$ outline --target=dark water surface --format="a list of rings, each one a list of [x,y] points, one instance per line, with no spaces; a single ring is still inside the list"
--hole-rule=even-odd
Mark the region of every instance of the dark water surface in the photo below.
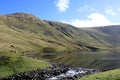
[[[82,54],[82,58],[87,59],[89,60],[85,62],[90,62],[90,63],[91,68],[92,66],[102,70],[107,70],[116,68],[120,68],[120,52],[114,52],[110,51],[112,52],[90,52],[83,54],[85,53],[81,54],[80,53],[80,57]],[[89,61],[93,61],[91,62]]]
[[[42,56],[43,57],[51,61],[62,64],[66,64],[70,66],[76,67],[80,67],[92,69],[107,70],[118,68],[120,68],[120,51],[103,51],[101,52],[79,52],[63,53],[43,53]],[[40,55],[41,57],[41,54],[35,54],[34,56],[35,58],[39,58]]]
[[[57,56],[55,59],[56,62],[58,62],[72,66],[76,67],[80,67],[94,69],[104,70],[102,71],[107,70],[118,68],[120,68],[120,52],[112,51],[107,52],[103,51],[105,52],[74,52],[76,53],[72,52],[74,53],[59,54],[55,55]]]

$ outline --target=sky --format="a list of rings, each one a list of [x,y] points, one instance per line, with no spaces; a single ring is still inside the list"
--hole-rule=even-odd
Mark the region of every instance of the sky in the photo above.
[[[110,25],[119,25],[120,23],[120,0],[1,0],[0,3],[0,14],[12,14],[18,12],[22,12],[32,14],[40,18],[40,19],[56,21],[67,23],[77,27],[96,27]]]

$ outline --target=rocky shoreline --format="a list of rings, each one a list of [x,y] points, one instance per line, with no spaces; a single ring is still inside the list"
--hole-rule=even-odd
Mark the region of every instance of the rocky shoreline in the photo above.
[[[45,69],[39,69],[31,71],[20,73],[15,74],[7,78],[0,79],[1,80],[74,80],[80,77],[91,74],[99,72],[99,70],[90,69],[80,68],[72,68],[68,66],[60,64],[52,63],[51,62],[52,67]]]

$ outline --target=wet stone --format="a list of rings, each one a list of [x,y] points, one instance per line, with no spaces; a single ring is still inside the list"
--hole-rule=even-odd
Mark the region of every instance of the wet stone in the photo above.
[[[74,80],[80,77],[91,74],[99,72],[99,70],[90,69],[80,68],[73,68],[65,65],[53,63],[51,63],[52,65],[52,67],[45,69],[39,69],[31,71],[20,73],[15,74],[7,78],[0,79],[3,80]]]

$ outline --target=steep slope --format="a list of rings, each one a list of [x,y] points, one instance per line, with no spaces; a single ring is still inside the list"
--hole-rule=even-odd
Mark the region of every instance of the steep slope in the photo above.
[[[77,28],[73,27],[71,27],[71,25],[61,23],[53,22],[52,23],[56,24],[56,27],[49,24],[48,23],[48,22],[41,20],[34,16],[30,14],[20,13],[16,13],[14,14],[4,15],[0,15],[0,43],[1,41],[0,46],[1,50],[7,50],[9,51],[14,50],[20,52],[29,52],[27,51],[33,52],[37,52],[35,51],[41,52],[45,49],[43,48],[48,48],[50,47],[54,49],[54,51],[65,51],[70,50],[68,51],[75,50],[86,50],[90,49],[84,46],[78,45],[74,39],[78,40],[77,39],[77,35],[75,31],[78,31]],[[66,28],[63,28],[65,26]],[[62,27],[63,29],[61,29]],[[60,25],[62,26],[59,26]],[[59,28],[56,28],[57,27]],[[62,30],[59,30],[60,29]]]
[[[53,51],[64,51],[85,50],[97,50],[97,48],[104,49],[114,49],[112,48],[119,49],[120,47],[120,34],[119,29],[120,31],[119,25],[113,26],[108,26],[96,28],[77,28],[68,24],[52,21],[43,20],[39,19],[31,14],[21,13],[17,13],[13,14],[5,15],[0,15],[0,43],[1,41],[0,46],[1,50],[6,50],[10,51],[13,50],[23,52],[41,52],[47,48],[49,50],[50,47],[54,49]],[[10,47],[13,46],[15,47]]]
[[[94,49],[94,47],[101,48],[105,46],[105,45],[98,41],[98,39],[94,39],[94,36],[91,36],[89,33],[91,32],[87,32],[86,28],[84,31],[84,28],[77,28],[68,24],[60,23],[60,22],[46,21],[47,23],[62,33],[70,38],[74,41],[75,41],[76,44],[80,46],[86,46],[87,47],[92,46]],[[102,34],[98,34],[100,35],[107,36],[103,34]],[[93,31],[96,31],[93,29],[92,27]]]
[[[103,46],[107,47],[105,48],[114,49],[120,49],[120,31],[119,33],[120,29],[120,25],[112,25],[114,26],[109,26],[99,27],[93,28],[89,28],[81,29],[88,34],[90,36],[96,40],[100,43],[104,45]]]

